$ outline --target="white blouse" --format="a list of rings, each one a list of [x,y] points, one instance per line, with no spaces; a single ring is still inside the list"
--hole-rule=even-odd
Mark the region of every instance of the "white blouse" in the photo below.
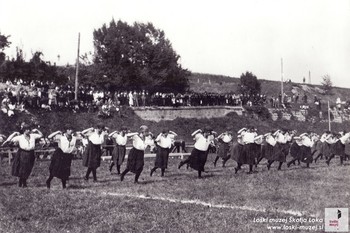
[[[330,137],[327,137],[325,141],[329,144],[333,144],[336,143],[337,140],[338,139],[332,136],[328,136]]]
[[[98,134],[97,132],[93,132],[88,138],[90,142],[91,141],[94,145],[100,145],[104,143],[105,135],[105,133]]]
[[[195,139],[196,141],[194,145],[194,149],[195,148],[198,150],[203,151],[207,151],[211,142],[213,139],[213,138],[209,136],[210,137],[206,138],[202,135],[204,134],[199,133],[195,135]]]
[[[65,153],[71,153],[75,150],[76,146],[76,137],[74,136],[73,135],[70,141],[69,141],[66,135],[63,135],[59,137],[59,143],[58,145],[61,150]]]
[[[35,146],[35,140],[41,138],[41,135],[39,134],[29,134],[29,139],[25,137],[25,134],[14,137],[11,141],[13,142],[17,142],[19,143],[19,147],[23,150],[30,151],[30,150],[34,150]]]
[[[275,138],[271,135],[269,135],[266,137],[266,141],[269,145],[274,146],[275,146],[277,142],[276,142]]]
[[[243,135],[243,139],[242,137],[244,144],[247,144],[254,143],[254,139],[257,135],[257,133],[253,132],[247,132]]]
[[[349,142],[350,134],[350,133],[347,133],[339,139],[343,145],[344,144],[345,144]]]
[[[223,142],[228,143],[232,141],[232,136],[228,135],[229,134],[224,134],[221,138]]]
[[[281,133],[279,133],[276,138],[276,140],[278,143],[285,144],[287,141],[285,136]]]
[[[328,135],[329,134],[324,133],[324,135],[323,133],[320,139],[321,142],[325,142]]]
[[[116,136],[114,136],[115,140],[117,145],[121,146],[125,146],[127,143],[127,137],[126,133],[123,137],[121,134],[116,134]]]
[[[307,147],[312,147],[313,146],[313,142],[309,137],[305,136],[303,137],[302,138],[302,144]]]
[[[157,142],[158,146],[159,146],[163,148],[171,148],[172,144],[172,140],[169,136],[169,135],[166,137],[165,137],[161,134],[159,134],[156,139],[155,141]]]
[[[134,135],[132,138],[133,142],[133,146],[135,149],[144,151],[146,149],[147,145],[144,140],[141,139],[139,135]]]

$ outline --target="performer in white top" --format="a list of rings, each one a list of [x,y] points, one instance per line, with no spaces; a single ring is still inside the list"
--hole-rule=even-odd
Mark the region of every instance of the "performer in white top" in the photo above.
[[[204,167],[207,160],[209,146],[214,139],[213,133],[214,134],[215,133],[211,128],[207,127],[203,130],[199,129],[195,131],[191,134],[192,138],[193,136],[195,141],[194,147],[192,151],[190,156],[185,160],[180,162],[179,167],[178,165],[179,170],[184,164],[189,164],[190,167],[198,171],[198,178],[202,178],[201,174],[203,170],[204,172]]]
[[[14,157],[12,165],[12,175],[19,177],[19,187],[27,187],[27,180],[31,173],[32,169],[34,165],[35,157],[34,151],[35,147],[35,141],[44,135],[37,129],[33,129],[28,125],[24,124],[22,128],[22,134],[15,132],[9,136],[7,140],[3,144],[3,145],[9,142],[18,143],[18,150]]]
[[[255,144],[255,139],[258,135],[255,128],[254,127],[250,127],[243,135],[242,139],[244,144],[243,147],[242,151],[237,160],[237,166],[235,169],[235,174],[240,170],[242,165],[244,164],[248,164],[249,166],[249,170],[248,174],[254,173],[253,172],[253,165],[256,164],[256,155],[254,150]]]
[[[289,149],[289,147],[287,143],[287,138],[285,134],[287,134],[288,133],[284,130],[278,130],[272,135],[274,135],[276,143],[273,148],[272,154],[270,154],[271,156],[268,160],[267,168],[270,170],[272,164],[276,161],[280,162],[277,170],[281,170],[281,169],[283,162],[286,162],[286,157],[288,153]]]
[[[274,135],[273,137],[273,132],[269,132],[263,135],[263,142],[261,148],[261,156],[258,160],[257,164],[259,164],[263,158],[268,159],[266,160],[271,161],[274,155],[274,148],[276,144],[276,141]]]
[[[135,175],[134,183],[138,183],[138,180],[144,166],[144,152],[148,145],[145,141],[145,137],[148,135],[149,131],[148,127],[144,125],[142,125],[139,129],[139,133],[130,133],[127,135],[132,137],[133,147],[130,151],[128,155],[127,164],[126,169],[122,172],[120,177],[121,181],[123,181],[126,174],[130,171],[136,174]]]
[[[114,165],[116,165],[118,176],[120,173],[120,168],[122,164],[124,161],[126,153],[126,148],[127,140],[129,135],[127,133],[127,128],[123,126],[124,127],[121,127],[120,131],[116,131],[112,132],[109,136],[113,138],[115,142],[115,146],[112,152],[112,163],[111,163],[109,168],[110,172],[111,172]]]
[[[349,143],[350,141],[350,132],[346,133],[345,130],[342,135],[339,138],[334,144],[332,152],[330,156],[326,162],[329,167],[330,161],[336,156],[334,155],[339,155],[340,159],[340,165],[342,165],[346,155],[345,154],[345,145]]]
[[[232,136],[232,132],[228,131],[226,131],[218,136],[216,139],[218,140],[219,144],[217,155],[214,161],[214,167],[216,167],[216,164],[220,157],[221,159],[222,157],[222,165],[224,168],[226,163],[230,157],[229,151],[230,147],[230,143],[231,143],[233,138]]]
[[[170,135],[176,136],[178,135],[174,132],[167,129],[165,129],[156,137],[155,141],[157,144],[157,149],[154,167],[151,169],[150,176],[152,176],[155,171],[159,168],[161,169],[161,175],[163,178],[165,170],[168,166],[168,161],[170,150],[172,146],[173,141],[171,136]]]
[[[246,133],[248,129],[247,128],[244,128],[240,129],[237,133],[237,142],[241,145],[243,146],[244,145],[243,138],[244,134]]]
[[[311,148],[313,145],[313,143],[310,137],[310,133],[303,133],[298,137],[294,137],[295,141],[291,147],[290,152],[290,153],[293,158],[290,162],[286,163],[289,168],[291,164],[295,164],[295,161],[299,161],[303,162],[307,164],[307,168],[309,168],[309,164],[313,161],[311,150]]]
[[[71,164],[73,157],[73,153],[77,150],[76,145],[77,137],[73,134],[73,130],[71,126],[65,126],[65,133],[60,132],[62,131],[57,131],[49,135],[48,138],[51,139],[55,137],[58,143],[58,147],[55,151],[51,159],[51,162],[49,167],[50,175],[46,182],[47,188],[50,188],[51,182],[54,177],[61,179],[63,189],[67,188],[66,187],[66,182],[69,178],[71,171]]]
[[[244,144],[243,140],[243,136],[247,131],[249,129],[245,128],[241,128],[237,133],[237,141],[232,143],[232,145],[230,149],[230,154],[231,158],[237,162],[238,163],[242,164],[243,160],[242,153]],[[239,171],[235,169],[235,173],[237,171]]]
[[[329,131],[325,131],[327,132],[324,132],[316,143],[317,143],[316,148],[317,151],[318,149],[318,154],[314,160],[315,164],[319,158],[322,159],[324,155],[325,157],[328,149],[328,143],[327,145],[326,140],[330,132]]]
[[[84,178],[87,181],[89,178],[90,173],[92,172],[93,176],[93,181],[97,183],[97,176],[96,171],[97,169],[100,165],[101,161],[102,149],[101,147],[105,140],[106,135],[107,137],[107,132],[106,132],[108,128],[100,124],[98,124],[96,128],[91,128],[81,131],[82,135],[85,135],[88,139],[88,144],[86,149],[83,155],[83,166],[87,167],[88,168],[86,174]]]
[[[256,159],[255,165],[255,167],[256,169],[258,164],[262,158],[263,154],[262,153],[262,149],[264,141],[264,135],[259,135],[254,138],[253,151],[254,154],[255,152],[255,161]]]

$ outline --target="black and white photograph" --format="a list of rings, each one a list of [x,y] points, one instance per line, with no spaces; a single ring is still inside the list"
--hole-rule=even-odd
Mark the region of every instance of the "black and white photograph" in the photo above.
[[[0,233],[77,233],[81,232],[140,233],[152,232],[179,233],[350,232],[349,212],[350,204],[350,0],[227,0],[207,1],[116,0],[86,1],[5,0],[0,3]]]

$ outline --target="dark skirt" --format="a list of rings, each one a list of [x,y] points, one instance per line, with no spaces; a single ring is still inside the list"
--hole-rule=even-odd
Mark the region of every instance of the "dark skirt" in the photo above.
[[[170,149],[168,148],[163,148],[159,146],[158,147],[155,160],[155,167],[157,167],[162,169],[166,169],[168,166],[168,161]]]
[[[288,154],[289,154],[290,150],[290,145],[292,144],[288,143],[279,144],[281,145],[282,154],[283,153],[286,158]]]
[[[256,160],[259,161],[262,157],[262,145],[254,143],[253,142],[252,149]]]
[[[316,157],[322,153],[321,151],[322,151],[323,144],[322,142],[318,140],[319,141],[316,141],[311,149],[312,150],[312,154],[315,158]]]
[[[66,180],[68,179],[71,173],[71,166],[73,155],[74,154],[67,153],[63,153],[63,151],[59,148],[57,148],[54,153],[52,157],[51,162],[49,167],[50,175],[61,179]]]
[[[341,156],[344,156],[345,154],[345,145],[340,142],[342,141],[338,140],[334,145],[333,143],[332,154],[333,154]]]
[[[276,143],[276,146],[275,144],[272,156],[270,160],[281,162],[286,162],[286,157],[289,151],[289,145],[287,144]]]
[[[322,152],[323,148],[323,143],[319,140],[315,142],[313,147],[312,148],[313,152],[315,150],[319,152],[317,153],[324,153]]]
[[[121,166],[124,161],[126,153],[126,148],[125,146],[117,145],[116,145],[113,150],[112,153],[112,157],[114,164],[119,165],[117,166]]]
[[[101,145],[96,145],[90,142],[89,143],[83,155],[83,166],[90,168],[94,168],[95,169],[99,167],[101,163],[101,156],[102,154]]]
[[[206,151],[201,151],[195,148],[192,151],[190,156],[189,157],[189,166],[194,169],[198,171],[204,171],[204,167],[207,160],[208,154],[208,152]]]
[[[332,149],[331,149],[333,144],[330,144],[326,142],[323,142],[322,145],[322,153],[325,157],[329,157],[331,155]]]
[[[293,142],[290,148],[290,155],[295,159],[301,160],[302,158],[301,150],[301,146],[300,146],[295,142]]]
[[[34,150],[30,151],[26,151],[21,149],[18,149],[17,153],[15,154],[12,166],[12,170],[11,174],[14,176],[25,179],[28,179],[32,171],[34,165],[35,157]]]
[[[127,169],[134,173],[141,173],[143,169],[144,163],[144,151],[142,150],[138,150],[134,148],[132,148],[129,153],[128,155],[127,164]]]
[[[262,154],[263,158],[264,158],[268,160],[274,160],[274,157],[275,147],[267,143],[265,143],[262,147]]]
[[[217,156],[222,157],[220,158],[226,159],[230,156],[229,151],[230,148],[229,143],[226,143],[220,140],[220,143],[219,144]]]
[[[301,160],[299,161],[306,163],[312,163],[313,159],[312,154],[311,147],[308,147],[303,145],[301,146],[300,147]]]
[[[243,145],[237,142],[235,142],[231,145],[230,150],[231,159],[235,160],[236,162],[242,164],[243,162],[242,152],[243,150]]]
[[[245,144],[243,147],[242,154],[241,152],[242,159],[238,159],[243,162],[242,163],[242,164],[246,164],[253,165],[255,164],[256,155],[254,149],[254,143],[248,143],[250,144]]]

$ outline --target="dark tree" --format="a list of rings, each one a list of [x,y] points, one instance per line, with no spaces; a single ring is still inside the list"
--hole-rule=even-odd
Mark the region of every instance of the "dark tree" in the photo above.
[[[41,56],[43,55],[42,52],[35,52],[29,62],[25,61],[22,50],[17,48],[16,58],[11,60],[6,60],[1,67],[0,71],[0,75],[3,80],[10,80],[21,79],[24,81],[30,82],[32,80],[36,80],[46,82],[52,82],[52,81],[56,83],[61,84],[65,83],[65,77],[61,74],[58,73],[57,67],[49,62],[42,60]]]
[[[12,43],[7,39],[11,36],[7,36],[3,35],[0,32],[0,66],[5,60],[5,53],[2,51],[6,48],[10,46],[9,45]]]
[[[3,75],[4,71],[5,66],[4,68],[6,58],[6,54],[3,52],[5,48],[10,47],[8,46],[12,43],[7,39],[11,36],[7,36],[3,35],[0,32],[0,80],[2,80],[4,79]]]
[[[246,73],[241,75],[240,78],[240,92],[243,94],[250,94],[248,95],[260,94],[261,90],[261,83],[253,73],[247,71]]]
[[[150,23],[145,24],[141,23],[135,23],[131,26],[126,23],[119,20],[117,24],[113,19],[108,26],[106,24],[93,32],[95,50],[93,70],[94,79],[99,84],[108,82],[111,86],[128,89],[140,89],[168,91],[176,91],[181,92],[186,90],[189,86],[187,78],[191,73],[182,67],[178,63],[180,57],[173,49],[169,40],[165,38],[165,33],[161,30],[157,29]]]
[[[325,75],[321,78],[323,79],[321,83],[322,85],[322,87],[325,92],[325,94],[330,94],[332,90],[333,86],[330,75],[326,74],[328,75]]]

